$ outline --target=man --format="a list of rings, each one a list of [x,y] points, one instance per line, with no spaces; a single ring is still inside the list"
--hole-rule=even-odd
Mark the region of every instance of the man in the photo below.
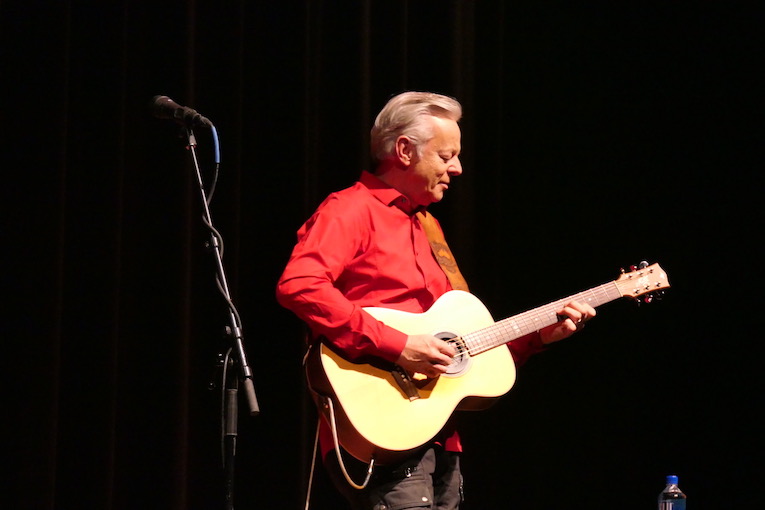
[[[407,335],[373,318],[363,307],[383,307],[417,313],[426,312],[443,293],[462,286],[459,273],[443,241],[432,238],[442,236],[440,227],[425,209],[431,204],[442,200],[453,179],[463,172],[460,160],[461,136],[458,124],[462,114],[461,104],[451,98],[433,93],[406,92],[392,98],[380,112],[371,131],[371,147],[376,166],[374,173],[365,172],[354,186],[330,195],[298,232],[298,241],[277,287],[277,300],[308,324],[315,338],[322,338],[350,360],[371,356],[395,363],[408,372],[436,378],[445,373],[456,351],[448,342],[428,334]],[[433,441],[399,464],[377,467],[368,485],[362,491],[353,488],[341,477],[335,455],[326,455],[334,448],[328,425],[322,420],[321,445],[328,471],[354,509],[411,508],[458,509],[462,496],[462,479],[459,466],[460,440],[449,423]],[[559,311],[561,321],[536,333],[517,339],[508,345],[517,364],[548,344],[570,336],[596,313],[591,306],[572,301]],[[438,260],[430,243],[441,243]],[[348,464],[358,463],[346,454]]]

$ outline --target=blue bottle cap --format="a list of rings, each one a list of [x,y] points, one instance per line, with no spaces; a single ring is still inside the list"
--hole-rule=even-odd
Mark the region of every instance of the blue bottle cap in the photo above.
[[[666,483],[669,485],[677,485],[678,483],[678,477],[675,475],[668,475],[666,478]]]

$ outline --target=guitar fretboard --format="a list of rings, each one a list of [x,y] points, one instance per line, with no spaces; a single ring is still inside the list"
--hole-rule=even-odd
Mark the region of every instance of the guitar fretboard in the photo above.
[[[475,355],[539,330],[549,325],[557,323],[560,319],[557,313],[568,303],[575,300],[596,307],[622,297],[621,293],[615,282],[610,282],[594,288],[508,318],[497,322],[492,325],[468,334],[462,337],[469,354]]]

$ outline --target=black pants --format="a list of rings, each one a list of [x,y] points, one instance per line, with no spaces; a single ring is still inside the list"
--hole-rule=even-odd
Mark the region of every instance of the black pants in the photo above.
[[[375,467],[373,474],[367,487],[362,490],[356,489],[349,485],[341,471],[334,451],[329,452],[325,460],[325,466],[334,484],[349,502],[354,510],[397,510],[412,509],[457,510],[463,498],[463,490],[458,453],[446,451],[438,445],[432,445],[417,451],[415,455],[397,465]],[[363,481],[367,466],[344,452],[343,458],[346,468],[356,484]]]

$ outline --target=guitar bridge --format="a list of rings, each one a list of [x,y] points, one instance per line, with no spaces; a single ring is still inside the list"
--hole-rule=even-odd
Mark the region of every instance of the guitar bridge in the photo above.
[[[403,369],[397,365],[392,368],[392,376],[406,397],[411,401],[419,399],[420,395],[418,390],[411,376]]]

